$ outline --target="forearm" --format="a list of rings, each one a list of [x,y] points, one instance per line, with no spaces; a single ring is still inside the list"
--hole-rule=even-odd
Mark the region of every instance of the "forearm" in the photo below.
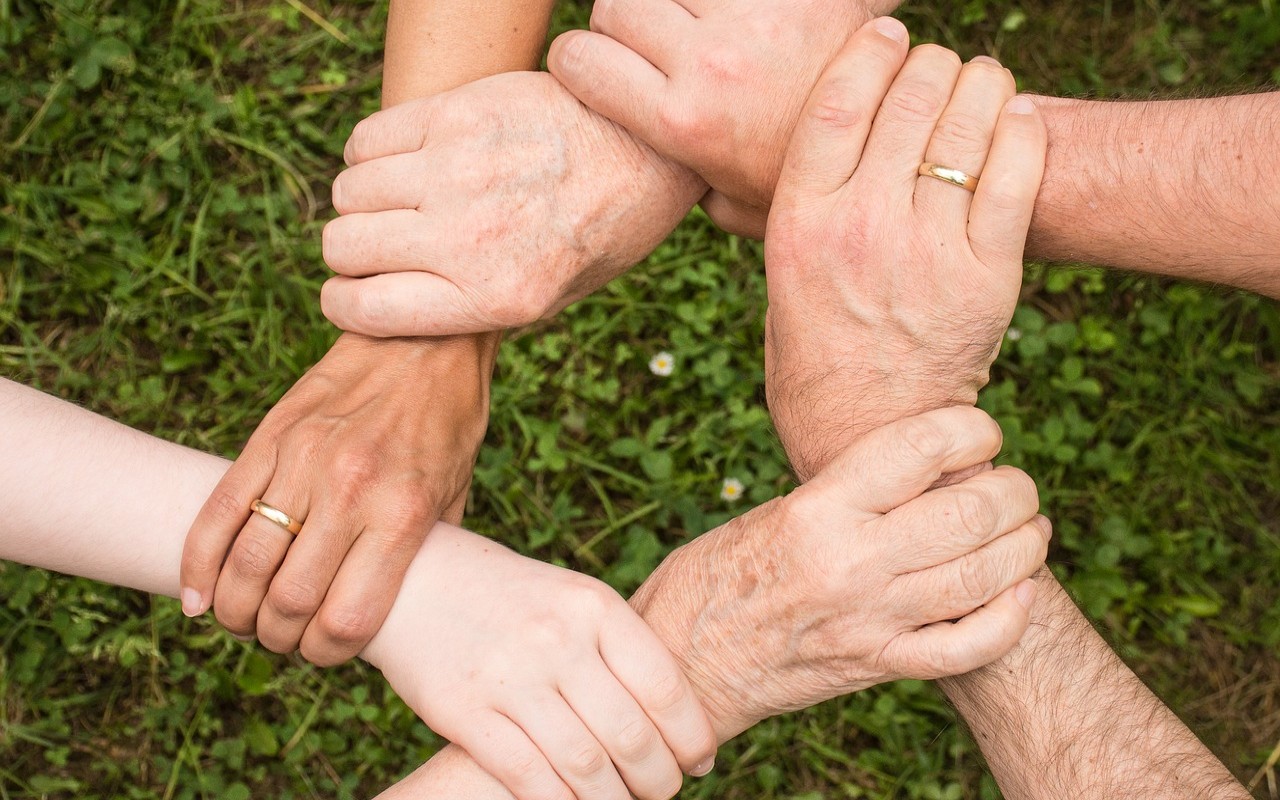
[[[544,46],[553,0],[499,0],[482,4],[420,0],[393,0],[390,6],[383,77],[383,106],[388,107],[409,100],[439,93],[478,79],[503,72],[536,69]]]
[[[0,381],[0,486],[0,518],[3,522],[0,558],[173,597],[178,595],[179,566],[185,530],[227,467],[227,461],[167,443],[10,381]]]
[[[971,728],[1006,798],[1013,800],[1044,800],[1050,798],[1144,798],[1195,797],[1207,800],[1250,797],[1243,787],[1179,719],[1149,690],[1102,639],[1047,570],[1041,573],[1030,629],[1010,655],[992,665],[939,683]]]
[[[1109,102],[1038,98],[1049,130],[1048,160],[1028,243],[1028,256],[1038,259],[1090,263],[1232,285],[1280,298],[1280,196],[1272,179],[1280,170],[1280,91],[1264,94],[1175,101]]]
[[[477,5],[457,2],[430,2],[426,0],[394,0],[390,5],[384,60],[383,108],[439,93],[478,79],[503,72],[536,69],[545,40],[554,0],[503,0]],[[417,339],[423,357],[432,358],[438,351],[474,352],[476,364],[489,380],[501,334],[491,333],[472,336]],[[366,339],[370,348],[387,347],[382,341],[345,333],[346,338]]]

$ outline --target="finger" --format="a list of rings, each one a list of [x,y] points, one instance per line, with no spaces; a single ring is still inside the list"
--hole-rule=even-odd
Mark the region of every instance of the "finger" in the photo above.
[[[704,211],[722,230],[735,235],[758,240],[764,239],[769,208],[753,208],[734,200],[714,190],[709,190],[700,201],[700,205]]]
[[[791,202],[798,198],[829,195],[847,183],[860,161],[876,112],[907,57],[908,35],[904,26],[893,18],[883,17],[869,22],[857,31],[824,72],[811,93],[793,133],[775,200]]]
[[[861,160],[858,165],[855,192],[873,192],[891,202],[909,202],[914,192],[918,171],[937,123],[953,92],[961,67],[959,57],[951,51],[935,45],[927,44],[913,48],[893,82],[876,116]]]
[[[439,232],[430,222],[429,216],[411,209],[394,209],[375,213],[353,213],[330,220],[322,230],[322,252],[326,264],[338,274],[354,277],[363,277],[376,274],[429,269],[439,262],[438,252]]]
[[[953,94],[930,138],[924,161],[961,171],[980,180],[1001,111],[1017,89],[1012,74],[993,59],[981,55],[962,68]],[[916,208],[923,218],[938,221],[946,231],[964,231],[968,218],[972,194],[967,190],[930,176],[919,176],[916,182],[914,199]]]
[[[680,766],[653,723],[614,675],[601,664],[586,665],[582,673],[559,687],[562,695],[593,735],[603,746],[632,794],[641,800],[667,800],[678,792],[682,784],[682,772]]]
[[[310,514],[301,532],[290,546],[283,563],[271,581],[266,596],[257,614],[257,638],[265,648],[278,653],[289,653],[298,649],[306,628],[320,608],[339,569],[361,531],[360,524],[332,504],[322,502]]]
[[[232,546],[215,588],[213,607],[218,621],[232,634],[242,637],[255,635],[257,615],[272,580],[296,536],[257,512],[249,517]],[[262,498],[264,502],[286,514],[295,521],[305,523],[309,507],[306,489],[289,477],[286,464],[275,476]]]
[[[1001,429],[985,412],[970,406],[955,406],[901,419],[870,432],[859,438],[834,460],[830,466],[807,484],[817,491],[836,491],[857,509],[872,513],[883,514],[919,496],[943,475],[989,461],[998,454],[1002,441]]]
[[[578,798],[628,800],[627,789],[603,746],[563,698],[557,694],[553,696],[533,696],[523,698],[519,707],[506,710],[507,714],[537,746],[560,778]]]
[[[408,567],[425,537],[429,523],[416,518],[404,521],[404,528],[388,527],[383,523],[367,528],[354,542],[336,574],[320,608],[307,626],[300,643],[301,654],[311,663],[324,668],[342,663],[358,654],[377,633],[390,610]]]
[[[439,731],[465,750],[485,770],[498,780],[520,800],[576,800],[574,795],[552,768],[549,762],[525,731],[505,716],[491,712],[465,719],[456,734],[443,730]]]
[[[1038,515],[1030,521],[995,539],[977,550],[936,567],[896,578],[895,584],[900,582],[905,596],[921,599],[922,622],[929,623],[959,618],[986,604],[1003,592],[1036,572],[1045,560],[1052,529],[1046,518]]]
[[[687,57],[695,19],[684,7],[670,0],[595,0],[590,20],[590,30],[609,37],[638,55],[665,74],[670,74],[675,65]]]
[[[400,209],[419,209],[421,200],[421,187],[431,179],[428,162],[421,149],[405,153],[395,154],[358,163],[339,173],[332,185],[331,198],[334,208],[339,214],[366,213]]]
[[[257,447],[251,439],[241,456],[231,465],[200,510],[185,540],[180,570],[181,599],[184,614],[192,617],[205,613],[212,605],[216,584],[233,542],[251,515],[250,503],[264,494],[276,469],[276,455],[273,446]]]
[[[600,638],[600,653],[608,667],[653,723],[682,770],[689,773],[705,774],[715,756],[717,743],[710,721],[690,683],[674,657],[643,620],[633,614],[620,614],[615,622],[603,628]]]
[[[441,110],[445,94],[434,97],[410,101],[374,113],[356,125],[344,148],[344,161],[350,167],[372,159],[419,150],[429,141],[436,114]]]
[[[1020,267],[1033,210],[1044,170],[1047,136],[1042,116],[1030,98],[1020,95],[1008,101],[999,117],[989,155],[972,201],[968,229],[971,250],[980,260],[990,265],[1015,263]]]
[[[883,527],[888,533],[875,539],[886,543],[886,564],[898,575],[937,566],[970,553],[1030,520],[1038,512],[1039,500],[1036,483],[1024,471],[1008,466],[1002,466],[973,476],[961,483],[929,491],[874,521],[877,527]]]
[[[1031,580],[1023,580],[1018,585],[1011,587],[987,604],[955,622],[938,622],[899,636],[886,649],[884,658],[887,664],[895,665],[899,676],[929,680],[963,674],[993,662],[1009,652],[1025,632],[1029,624],[1029,610],[1034,601],[1037,585]]]
[[[487,332],[508,327],[491,314],[477,311],[471,298],[450,280],[432,273],[411,271],[376,275],[359,279],[340,276],[328,280],[322,287],[321,306],[324,315],[341,330],[375,337],[441,336]]]
[[[575,30],[564,33],[554,40],[547,54],[548,70],[585,106],[621,126],[665,156],[683,163],[681,155],[665,147],[664,116],[672,112],[666,108],[670,102],[668,78],[652,64],[632,50],[605,35],[588,31]]]

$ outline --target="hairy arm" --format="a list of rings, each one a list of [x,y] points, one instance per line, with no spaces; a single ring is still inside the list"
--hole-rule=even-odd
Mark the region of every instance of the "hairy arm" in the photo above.
[[[1108,102],[1037,98],[1049,130],[1047,166],[1028,241],[1028,255],[1045,260],[1092,263],[1230,285],[1280,298],[1280,197],[1272,178],[1280,171],[1280,92],[1239,96],[1175,101]]]
[[[1083,799],[1124,797],[1139,800],[1179,797],[1221,800],[1250,797],[1227,769],[1121,660],[1094,629],[1046,569],[1037,579],[1039,590],[1030,628],[1014,651],[997,663],[939,683],[968,723],[1006,798],[1017,800],[1070,797]]]

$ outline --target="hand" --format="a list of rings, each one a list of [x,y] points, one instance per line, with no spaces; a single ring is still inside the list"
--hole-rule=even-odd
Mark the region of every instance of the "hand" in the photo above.
[[[815,79],[853,32],[874,14],[892,11],[898,0],[801,0],[783,3],[768,0],[596,0],[591,17],[591,31],[569,31],[555,40],[548,54],[548,68],[581,102],[624,127],[668,158],[697,172],[713,188],[701,203],[716,222],[731,232],[763,238],[766,217],[793,128]]]
[[[709,770],[716,744],[710,724],[694,693],[669,651],[614,590],[586,576],[522,557],[485,538],[441,524],[431,533],[389,617],[363,656],[382,671],[394,689],[429,726],[464,749],[521,800],[628,798],[627,790],[643,800],[665,800],[681,789],[681,769],[699,774]]]
[[[1004,655],[1025,632],[1035,585],[1028,579],[1044,561],[1051,531],[1047,519],[1037,515],[1038,497],[1034,483],[1021,471],[1007,467],[985,471],[948,487],[925,491],[942,475],[985,463],[1000,450],[1000,429],[984,412],[958,406],[891,423],[860,438],[811,482],[703,536],[669,556],[631,601],[680,661],[725,741],[761,719],[899,678],[930,679],[967,672]]]
[[[321,301],[327,317],[342,329],[376,336],[437,335],[497,330],[524,325],[548,317],[591,292],[643,259],[679,222],[704,189],[696,176],[671,164],[612,123],[586,109],[550,75],[525,72],[494,76],[425,100],[406,103],[375,114],[357,126],[346,147],[347,169],[335,179],[332,202],[341,215],[324,228],[324,259],[339,275],[325,284]]]
[[[1013,77],[991,59],[979,58],[962,67],[954,53],[928,44],[907,53],[905,38],[884,35],[875,21],[859,30],[817,84],[795,133],[769,221],[765,249],[769,307],[766,328],[766,397],[781,438],[801,478],[811,475],[856,435],[908,414],[954,404],[972,404],[987,378],[1021,288],[1023,248],[1044,165],[1047,133],[1029,98],[1016,97]],[[916,172],[926,160],[981,176],[975,193]]]
[[[308,660],[322,667],[339,663],[357,654],[380,627],[408,566],[431,524],[442,517],[460,521],[474,461],[487,424],[489,385],[497,340],[376,340],[345,334],[269,413],[199,513],[186,540],[181,570],[183,609],[192,616],[213,607],[219,621],[234,635],[256,637],[271,651],[288,652],[299,648]],[[305,524],[296,538],[249,507],[257,497]]]

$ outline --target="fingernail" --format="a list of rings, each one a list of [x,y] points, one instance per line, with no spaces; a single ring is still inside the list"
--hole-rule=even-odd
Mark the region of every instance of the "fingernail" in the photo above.
[[[998,67],[1002,66],[998,60],[989,56],[984,55],[980,55],[973,58],[970,63],[981,63],[990,64]]]
[[[908,37],[908,33],[904,25],[899,21],[891,17],[880,17],[873,24],[878,32],[891,40],[898,42],[902,42],[906,41]]]
[[[236,634],[231,634],[235,639],[241,642],[250,642],[254,640],[254,636],[244,636]]]
[[[198,591],[190,587],[182,588],[180,595],[183,613],[188,617],[195,617],[201,615],[205,609],[202,596]]]
[[[1011,99],[1006,105],[1006,111],[1011,114],[1028,115],[1034,112],[1035,108],[1034,102],[1028,97],[1024,95],[1018,95]]]
[[[1015,590],[1015,596],[1019,603],[1025,608],[1029,609],[1034,601],[1037,591],[1035,582],[1027,578]]]
[[[714,756],[698,764],[690,771],[690,775],[694,777],[702,777],[711,772],[714,767],[715,761]]]

